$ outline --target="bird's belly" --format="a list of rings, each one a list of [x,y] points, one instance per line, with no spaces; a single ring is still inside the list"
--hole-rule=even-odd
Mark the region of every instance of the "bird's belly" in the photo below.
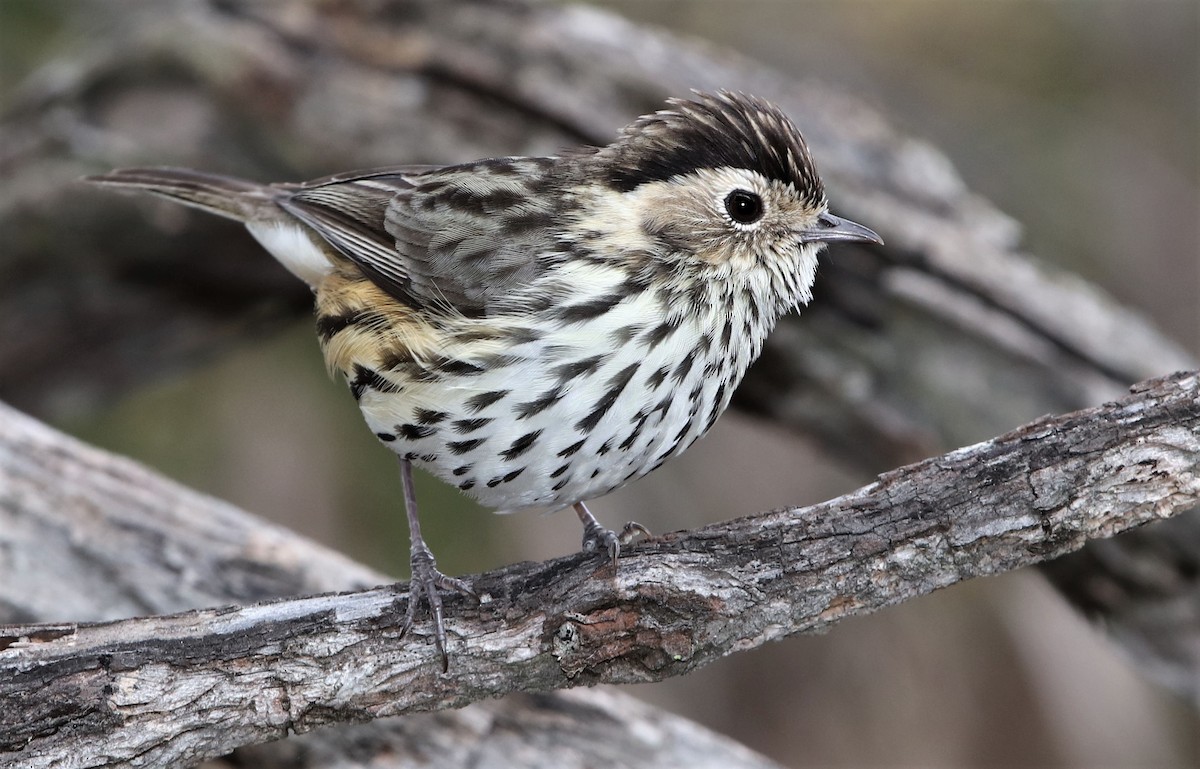
[[[389,448],[489,506],[501,510],[562,506],[603,495],[679,454],[704,433],[727,404],[738,368],[722,350],[705,350],[701,331],[684,323],[663,334],[663,326],[647,328],[607,352],[573,339],[543,340],[523,359],[468,371],[455,373],[398,382],[393,393],[367,387],[361,392],[360,405],[370,427]],[[521,357],[516,349],[509,358]]]

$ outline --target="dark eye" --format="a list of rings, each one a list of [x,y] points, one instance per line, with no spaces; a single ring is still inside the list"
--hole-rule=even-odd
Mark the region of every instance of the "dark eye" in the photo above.
[[[763,214],[763,201],[757,194],[737,188],[726,197],[724,202],[726,211],[734,222],[745,225],[751,224],[761,218]]]

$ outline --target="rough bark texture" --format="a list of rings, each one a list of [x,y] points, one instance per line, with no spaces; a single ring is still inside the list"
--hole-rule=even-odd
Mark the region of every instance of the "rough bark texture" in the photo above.
[[[46,640],[74,630],[75,623],[28,625],[55,620],[98,621],[142,614],[165,614],[195,607],[239,603],[388,584],[388,577],[351,562],[339,554],[203,494],[196,493],[129,460],[92,448],[0,404],[0,621],[7,622],[0,643],[7,648],[19,634]],[[229,758],[233,765],[291,769],[339,767],[458,769],[503,760],[504,766],[543,769],[621,765],[646,768],[776,769],[776,764],[692,722],[648,706],[623,693],[589,690],[514,697],[478,703],[457,711],[383,719],[319,731],[238,750]],[[6,730],[16,722],[32,726],[34,717],[56,718],[58,702],[28,691],[28,699],[8,709],[0,765],[28,766],[32,747]],[[95,719],[65,722],[43,740],[60,746],[64,766],[102,765],[105,759],[94,738]],[[114,749],[110,763],[158,766],[188,749],[187,738],[137,757]],[[163,704],[182,702],[174,695],[145,702],[142,720],[156,707],[166,722],[148,732],[161,738],[179,715]],[[254,732],[266,739],[284,734],[278,729]]]
[[[1037,413],[1069,411],[1114,397],[1133,381],[1196,365],[1186,353],[1092,287],[1042,265],[1018,249],[1019,226],[970,191],[938,150],[900,134],[881,116],[837,91],[785,77],[747,61],[582,7],[464,0],[403,0],[295,4],[132,0],[106,16],[107,2],[79,4],[94,32],[90,43],[34,78],[1,121],[0,175],[0,397],[37,414],[81,406],[216,352],[310,309],[307,293],[234,225],[172,208],[95,193],[73,183],[82,174],[133,163],[181,164],[270,180],[299,179],[353,167],[550,151],[567,144],[608,141],[617,126],[689,88],[739,88],[782,103],[805,130],[839,212],[883,232],[887,248],[846,249],[823,266],[815,305],[778,329],[737,395],[737,406],[813,436],[873,472],[1007,429]],[[1160,680],[1200,702],[1200,518],[1193,514],[1139,529],[1054,562],[1047,572],[1068,598],[1097,618]],[[256,565],[266,551],[251,551],[247,560],[197,566],[231,582],[223,601],[249,600],[298,583],[294,572]],[[96,602],[118,601],[100,616],[181,608],[154,602],[170,596],[168,587],[146,587],[145,594],[98,595]],[[63,605],[53,614],[13,614],[9,620],[80,619]],[[194,551],[185,550],[162,565],[187,577]],[[120,582],[124,562],[108,562],[107,581]],[[359,585],[349,564],[336,589]]]
[[[723,656],[798,632],[821,630],[847,616],[864,613],[961,581],[1048,560],[1142,523],[1168,517],[1200,502],[1200,371],[1145,383],[1124,400],[1060,417],[1046,418],[997,438],[887,473],[870,486],[817,506],[769,512],[695,530],[664,535],[632,549],[615,574],[610,564],[583,555],[510,567],[470,580],[484,602],[475,608],[456,597],[448,602],[454,669],[444,676],[422,626],[400,639],[404,591],[389,587],[93,624],[0,627],[0,746],[31,766],[94,766],[97,758],[167,764],[222,755],[232,749],[333,723],[454,707],[518,691],[534,692],[605,682],[645,682],[685,673]],[[3,480],[19,497],[27,484],[27,474]]]

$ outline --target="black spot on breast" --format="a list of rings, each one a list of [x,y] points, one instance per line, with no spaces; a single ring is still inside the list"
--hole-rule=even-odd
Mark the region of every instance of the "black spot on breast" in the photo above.
[[[503,477],[502,482],[506,483],[510,482],[514,480],[523,473],[526,468],[523,467],[510,472]]]
[[[407,423],[395,427],[400,436],[408,440],[418,440],[430,436],[436,432],[436,428],[431,426]]]
[[[565,487],[571,480],[571,476],[567,475],[560,480],[552,486],[552,491],[558,491]]]
[[[521,436],[513,441],[509,448],[499,453],[502,458],[508,461],[520,456],[528,451],[534,444],[543,431],[539,429]]]
[[[449,417],[447,413],[442,411],[437,411],[421,408],[415,409],[414,417],[416,422],[423,425],[435,425]]]
[[[552,370],[559,383],[563,384],[577,377],[592,373],[606,359],[607,355],[597,355],[577,361],[556,366]]]
[[[632,447],[634,443],[640,435],[648,417],[642,417],[638,422],[629,435],[618,446],[619,450],[625,451]]]
[[[568,458],[578,452],[583,446],[587,439],[583,439],[573,444],[558,452],[557,451],[557,456],[564,458]]]
[[[696,350],[692,349],[676,367],[672,375],[674,381],[681,384],[693,366],[696,355]]]
[[[526,419],[538,414],[548,408],[562,399],[563,395],[563,389],[562,385],[558,385],[540,396],[535,400],[517,404],[513,407],[518,419]]]
[[[475,449],[487,440],[486,438],[479,438],[462,441],[448,442],[446,445],[449,450],[456,455],[462,455]]]
[[[454,431],[459,434],[466,434],[484,427],[492,422],[494,418],[475,418],[471,419],[456,420],[450,424]]]
[[[549,477],[553,478],[557,478],[568,470],[571,464],[567,463],[559,467],[551,473]]]
[[[647,385],[652,389],[656,389],[660,387],[665,380],[669,371],[669,366],[662,366],[650,375],[647,380]]]
[[[588,432],[594,429],[598,423],[611,408],[640,366],[640,363],[635,363],[626,367],[612,376],[606,384],[608,388],[604,395],[596,402],[590,413],[576,423],[575,428],[583,432]]]
[[[602,444],[596,451],[597,456],[603,456],[607,454],[611,449],[612,444],[612,440],[609,439]]]
[[[473,413],[477,413],[510,394],[510,390],[499,390],[495,391],[485,392],[471,397],[465,403],[466,408]]]
[[[623,345],[628,343],[644,329],[643,324],[631,324],[619,328],[612,332],[611,335],[613,342],[618,345]]]
[[[458,488],[465,491],[470,489],[474,487],[476,482],[474,479],[469,479],[462,482],[458,485]]]
[[[367,389],[372,389],[385,393],[394,393],[399,392],[401,388],[394,383],[382,377],[374,370],[361,365],[354,365],[354,377],[350,380],[349,385],[352,394],[356,401],[361,399],[363,392]]]
[[[486,369],[471,363],[457,359],[440,357],[431,361],[429,365],[429,370],[443,374],[458,376],[476,376],[482,374]]]
[[[473,465],[468,464],[468,465],[459,466],[452,471],[453,475],[458,476],[464,475],[472,469]]]
[[[622,293],[610,293],[584,302],[562,306],[554,311],[554,316],[566,323],[573,323],[586,321],[602,316],[622,301],[627,296]]]
[[[725,385],[723,382],[718,388],[715,394],[704,431],[707,432],[713,425],[722,412],[723,408],[723,401],[725,390]]]
[[[375,434],[378,439],[385,442],[391,442],[396,440],[396,435],[390,433],[384,432],[377,432]]]
[[[656,347],[675,331],[678,326],[668,322],[664,322],[652,328],[646,332],[641,339],[641,343],[650,351]]]
[[[504,328],[502,333],[507,340],[514,344],[520,344],[529,343],[540,339],[546,334],[543,331],[528,327],[518,326]]]

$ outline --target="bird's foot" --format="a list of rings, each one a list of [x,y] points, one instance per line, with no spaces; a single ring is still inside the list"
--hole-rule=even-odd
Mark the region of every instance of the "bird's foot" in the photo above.
[[[435,645],[442,661],[442,672],[448,672],[449,659],[446,647],[446,637],[444,628],[442,596],[438,590],[452,590],[478,601],[478,595],[465,581],[445,575],[436,568],[436,562],[428,548],[414,548],[411,558],[412,575],[409,587],[409,595],[405,618],[401,629],[400,638],[404,636],[413,625],[418,607],[423,600],[428,604],[434,624],[434,635]]]
[[[603,527],[594,519],[584,522],[584,528],[582,544],[584,552],[608,552],[615,570],[617,566],[617,562],[622,546],[630,544],[638,534],[648,537],[652,536],[649,530],[641,524],[634,522],[627,522],[619,533]]]

